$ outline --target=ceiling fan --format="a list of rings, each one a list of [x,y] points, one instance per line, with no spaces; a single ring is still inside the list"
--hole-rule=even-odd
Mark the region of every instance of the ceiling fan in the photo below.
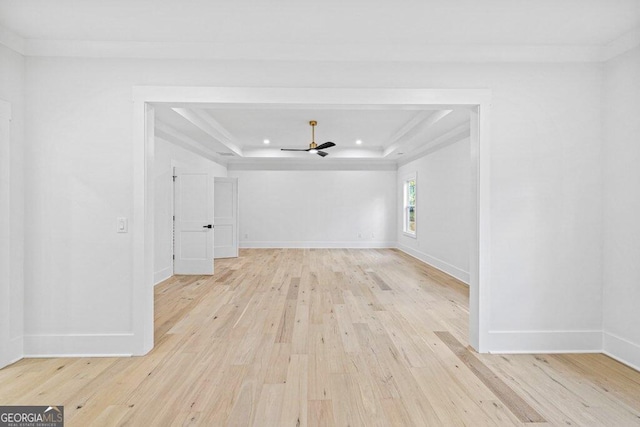
[[[317,121],[312,120],[309,123],[312,128],[312,141],[309,145],[309,149],[292,149],[282,148],[281,151],[305,151],[313,154],[317,154],[323,157],[327,156],[329,154],[321,150],[325,149],[330,148],[336,145],[332,142],[326,142],[318,146],[315,142],[315,126],[317,125]]]

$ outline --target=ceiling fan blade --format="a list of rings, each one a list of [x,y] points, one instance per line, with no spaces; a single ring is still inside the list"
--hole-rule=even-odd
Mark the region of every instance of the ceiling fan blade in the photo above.
[[[316,153],[322,157],[324,157],[328,155],[328,153],[321,151],[319,151]]]
[[[281,148],[281,151],[309,151],[309,149],[295,149]]]
[[[329,148],[334,146],[337,145],[332,142],[326,142],[318,146],[317,147],[316,149],[320,150]]]

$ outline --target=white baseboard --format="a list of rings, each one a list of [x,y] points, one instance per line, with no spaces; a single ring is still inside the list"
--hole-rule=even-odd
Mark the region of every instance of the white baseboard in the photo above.
[[[9,355],[12,359],[17,359],[21,358],[23,353],[24,347],[24,338],[21,336],[15,337],[10,340],[9,345],[10,350]]]
[[[489,331],[489,342],[487,347],[490,353],[510,353],[514,354],[523,353],[602,353],[602,331],[598,330],[592,330],[590,331]]]
[[[640,371],[640,345],[634,343],[614,334],[607,332],[603,332],[603,353],[616,360],[636,370]]]
[[[240,248],[296,248],[300,249],[309,248],[327,249],[338,248],[392,248],[396,246],[395,242],[377,241],[366,241],[344,241],[338,242],[316,241],[240,241]]]
[[[23,355],[17,357],[13,357],[13,358],[8,360],[5,364],[0,364],[0,369],[13,364],[23,359]]]
[[[171,266],[154,273],[154,286],[173,276],[173,269]]]
[[[439,259],[414,249],[402,244],[398,243],[397,242],[396,247],[403,252],[427,264],[452,276],[466,284],[469,285],[470,281],[470,273]]]
[[[125,357],[133,355],[131,349],[135,347],[134,333],[122,333],[120,334],[97,334],[93,335],[87,334],[43,335],[24,335],[24,357]]]
[[[3,354],[3,360],[0,364],[0,368],[10,365],[22,359],[23,357],[23,337],[19,336],[10,340],[6,349],[6,353]]]

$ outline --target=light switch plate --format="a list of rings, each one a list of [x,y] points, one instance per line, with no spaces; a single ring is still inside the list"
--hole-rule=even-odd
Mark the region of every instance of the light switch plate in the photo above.
[[[120,233],[127,233],[128,231],[128,222],[126,217],[118,217],[117,220],[117,232]]]

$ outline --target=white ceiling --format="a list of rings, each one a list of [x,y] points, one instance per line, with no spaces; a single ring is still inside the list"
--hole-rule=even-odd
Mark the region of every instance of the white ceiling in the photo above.
[[[263,139],[268,138],[271,142],[269,147],[280,148],[306,148],[311,141],[310,120],[316,120],[318,124],[315,131],[317,144],[331,141],[342,146],[356,146],[355,141],[359,139],[363,141],[362,148],[381,148],[385,141],[389,140],[396,129],[416,115],[417,111],[389,110],[331,110],[297,109],[246,109],[244,110],[207,110],[216,120],[239,140],[242,146],[248,148],[264,148]]]
[[[319,161],[326,163],[351,160],[397,164],[415,156],[433,145],[456,141],[469,135],[469,109],[442,106],[432,110],[398,108],[372,109],[344,108],[339,109],[317,108],[292,108],[285,105],[268,107],[251,106],[228,108],[213,108],[201,105],[180,105],[176,106],[156,105],[156,132],[158,136],[217,161],[236,163],[279,159],[284,162]],[[282,152],[281,148],[307,149],[311,140],[310,120],[318,121],[315,140],[318,145],[328,141],[334,142],[337,146],[324,150],[330,155],[324,158],[304,152]],[[361,140],[362,144],[356,144],[356,140]],[[269,145],[263,142],[269,138]]]
[[[640,3],[636,0],[543,0],[527,1],[505,0],[378,1],[252,0],[236,0],[222,1],[200,0],[183,1],[169,0],[0,0],[0,24],[26,39],[163,42],[220,42],[251,43],[255,42],[315,44],[389,44],[406,43],[429,44],[604,45],[640,24]]]
[[[640,43],[640,0],[353,0],[349,1],[285,0],[0,0],[0,42],[28,56],[153,57],[266,60],[469,61],[603,61]],[[213,159],[227,153],[232,161],[273,158],[300,158],[301,154],[280,152],[279,147],[306,147],[309,142],[309,120],[318,120],[316,142],[332,141],[336,143],[327,159],[367,159],[373,161],[398,162],[416,155],[427,146],[458,137],[469,113],[463,110],[444,115],[443,111],[384,110],[224,108],[188,105],[184,106],[158,106],[158,134]],[[273,141],[268,147],[261,143],[266,137]],[[354,145],[357,138],[364,142],[361,146]]]

